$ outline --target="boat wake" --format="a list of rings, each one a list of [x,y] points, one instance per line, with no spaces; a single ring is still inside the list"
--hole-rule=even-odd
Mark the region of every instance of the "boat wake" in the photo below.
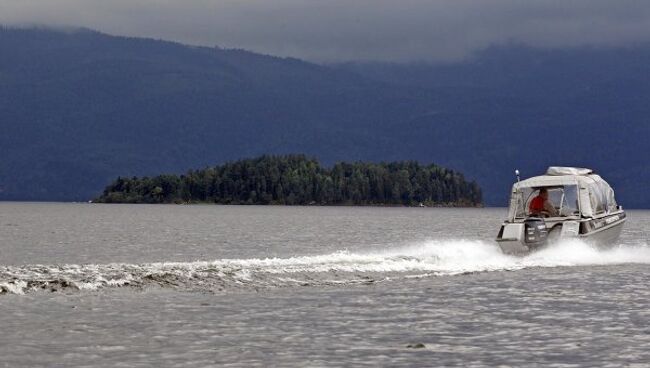
[[[253,289],[292,286],[317,286],[382,282],[397,278],[445,276],[479,272],[517,270],[534,267],[578,266],[635,263],[650,263],[650,248],[647,244],[634,246],[620,246],[607,250],[600,250],[580,240],[564,241],[524,257],[504,255],[495,244],[480,241],[460,240],[430,241],[397,248],[362,252],[340,251],[324,255],[261,259],[225,259],[213,261],[174,262],[136,264],[37,265],[13,266],[0,266],[0,293],[22,294],[33,291],[95,290],[104,288],[123,287],[139,288],[158,287],[197,291],[220,291],[236,289]]]

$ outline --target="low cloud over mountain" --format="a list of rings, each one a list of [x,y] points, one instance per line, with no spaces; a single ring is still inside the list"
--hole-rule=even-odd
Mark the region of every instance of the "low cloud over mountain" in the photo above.
[[[614,1],[602,0],[551,1],[545,0],[442,0],[438,1],[420,0],[330,0],[324,1],[302,0],[215,0],[160,1],[140,0],[34,0],[30,1],[0,0],[0,23],[11,25],[36,25],[85,27],[120,35],[152,37],[179,41],[190,44],[242,48],[272,55],[291,56],[318,62],[329,62],[370,60],[379,61],[426,61],[457,60],[488,46],[514,42],[536,47],[625,46],[650,41],[650,2],[629,0]]]

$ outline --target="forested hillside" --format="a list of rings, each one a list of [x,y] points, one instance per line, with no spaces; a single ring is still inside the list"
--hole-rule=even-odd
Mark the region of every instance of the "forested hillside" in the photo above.
[[[613,184],[621,204],[630,207],[650,207],[645,183],[650,182],[650,166],[645,162],[650,153],[650,103],[650,46],[621,49],[591,49],[541,50],[511,45],[485,50],[462,62],[442,65],[416,64],[371,64],[318,65],[298,60],[266,56],[240,50],[194,47],[147,39],[116,37],[85,30],[65,32],[33,29],[0,29],[0,200],[89,200],[116,176],[151,176],[164,172],[180,174],[190,167],[207,167],[245,157],[303,152],[329,166],[338,161],[403,161],[433,162],[458,171],[480,184],[487,205],[505,205],[515,167],[521,170],[524,177],[540,174],[548,165],[590,166]]]
[[[283,156],[264,156],[254,159],[241,160],[201,170],[190,171],[183,175],[161,175],[153,177],[118,178],[106,188],[96,202],[113,203],[210,203],[233,204],[334,205],[397,205],[414,206],[418,205],[473,206],[481,205],[481,191],[476,183],[466,181],[462,175],[435,165],[421,165],[416,162],[370,163],[337,163],[331,168],[322,167],[317,160],[307,158],[303,155],[287,155]]]

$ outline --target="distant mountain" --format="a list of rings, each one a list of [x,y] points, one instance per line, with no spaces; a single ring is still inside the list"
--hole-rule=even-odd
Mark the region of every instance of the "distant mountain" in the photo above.
[[[650,181],[649,148],[650,45],[631,49],[600,49],[542,50],[513,46],[487,49],[466,61],[448,65],[363,63],[321,66],[294,59],[271,57],[240,50],[194,47],[147,39],[115,37],[91,31],[62,32],[39,29],[5,29],[0,31],[0,200],[87,200],[97,195],[114,177],[174,173],[262,154],[302,153],[317,157],[327,165],[339,161],[417,160],[453,168],[480,183],[487,205],[505,205],[515,167],[526,176],[536,175],[549,165],[580,165],[594,168],[613,184],[622,205],[650,208],[646,187]]]

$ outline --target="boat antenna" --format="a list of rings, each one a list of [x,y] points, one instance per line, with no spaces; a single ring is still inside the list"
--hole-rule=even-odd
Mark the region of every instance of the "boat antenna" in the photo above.
[[[515,174],[517,178],[517,191],[519,191],[520,175],[520,173],[518,169],[515,169]],[[512,222],[514,222],[516,217],[516,212],[517,211],[513,212]],[[515,192],[514,194],[516,194]],[[517,200],[518,202],[518,199]]]

